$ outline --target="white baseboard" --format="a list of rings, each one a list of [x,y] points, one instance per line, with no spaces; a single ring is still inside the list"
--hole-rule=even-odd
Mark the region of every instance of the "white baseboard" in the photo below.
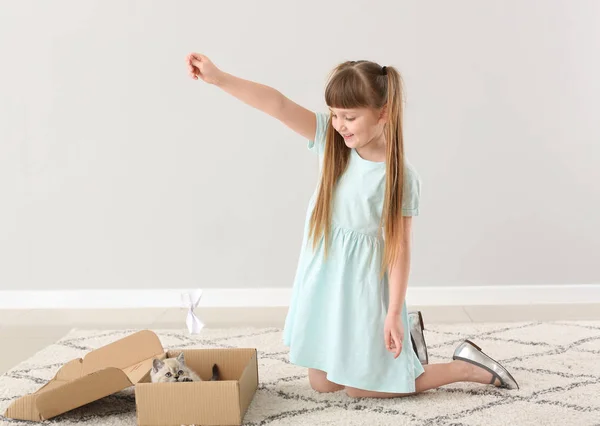
[[[451,306],[496,305],[559,304],[600,303],[600,284],[580,285],[464,286],[440,287],[408,287],[406,296],[407,304],[411,306]],[[128,308],[173,308],[183,307],[182,294],[194,289],[132,289],[128,290],[106,289],[104,290],[44,290],[0,291],[0,309],[105,309]],[[208,307],[287,307],[291,296],[291,288],[223,289],[208,288],[204,290],[199,306]]]

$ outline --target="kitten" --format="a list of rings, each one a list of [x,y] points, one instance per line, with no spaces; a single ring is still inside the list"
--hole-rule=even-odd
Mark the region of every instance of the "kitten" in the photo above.
[[[197,374],[185,364],[184,353],[182,352],[175,358],[168,358],[164,360],[154,359],[151,371],[151,382],[154,383],[177,382],[186,382],[203,381],[198,374]],[[216,363],[213,367],[213,375],[211,380],[219,380],[219,371]]]

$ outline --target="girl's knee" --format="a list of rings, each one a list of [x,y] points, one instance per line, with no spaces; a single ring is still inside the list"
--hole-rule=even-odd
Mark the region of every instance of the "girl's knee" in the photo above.
[[[348,397],[353,398],[360,398],[364,396],[364,392],[363,390],[351,387],[345,387],[345,392]]]
[[[327,393],[336,392],[344,389],[344,386],[338,385],[334,383],[315,383],[311,381],[311,385],[312,389],[320,393]]]
[[[325,393],[336,392],[344,389],[344,386],[334,383],[330,381],[326,378],[326,373],[319,370],[309,369],[309,381],[312,389],[320,393]]]

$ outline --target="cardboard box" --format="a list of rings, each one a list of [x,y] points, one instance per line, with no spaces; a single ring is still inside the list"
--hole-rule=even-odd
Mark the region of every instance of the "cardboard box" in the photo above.
[[[258,387],[257,349],[190,349],[183,350],[186,364],[200,375],[202,382],[169,383],[150,383],[149,375],[135,385],[137,413],[137,422],[139,426],[180,425],[240,425]],[[219,367],[220,381],[210,381],[214,363]],[[175,357],[181,353],[181,349],[167,352],[167,358]]]
[[[258,371],[256,349],[201,349],[184,351],[190,358],[190,366],[198,368],[201,377],[206,378],[208,364],[217,363],[224,380],[217,382],[167,383],[151,384],[149,374],[154,358],[163,359],[181,351],[166,353],[156,334],[148,330],[143,330],[90,352],[82,359],[74,359],[60,368],[53,379],[33,394],[26,395],[13,402],[7,409],[4,415],[8,418],[35,421],[46,420],[109,395],[136,384],[136,403],[138,410],[138,424],[149,425],[164,425],[175,419],[171,410],[161,403],[160,399],[177,397],[189,407],[184,418],[212,419],[207,424],[240,424],[258,385]],[[198,421],[182,422],[176,425],[203,423]],[[157,410],[164,406],[166,411]]]

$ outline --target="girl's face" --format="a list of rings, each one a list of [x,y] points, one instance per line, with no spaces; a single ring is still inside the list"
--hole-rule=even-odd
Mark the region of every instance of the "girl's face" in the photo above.
[[[383,132],[385,121],[381,110],[375,110],[371,108],[340,109],[336,108],[330,108],[332,115],[332,125],[337,132],[343,136],[346,146],[354,149],[363,147],[375,139],[378,139],[383,136]]]

